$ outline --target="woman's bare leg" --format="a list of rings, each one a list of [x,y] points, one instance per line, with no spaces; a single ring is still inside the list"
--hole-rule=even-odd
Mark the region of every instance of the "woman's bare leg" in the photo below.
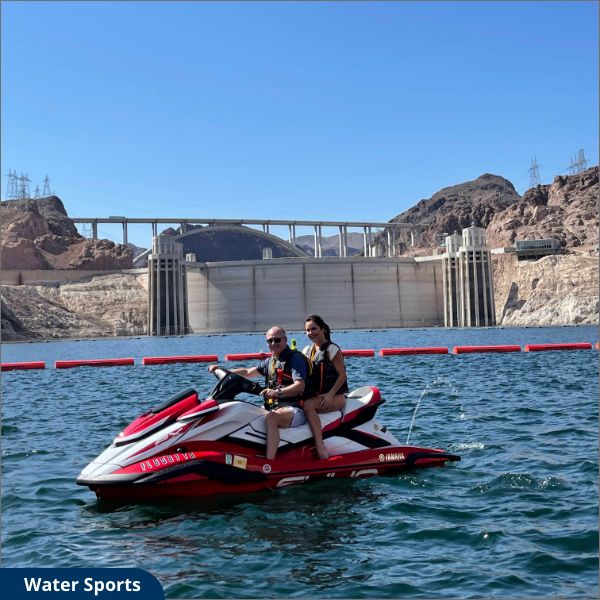
[[[313,435],[317,454],[320,459],[326,459],[330,457],[323,441],[320,417],[316,410],[323,397],[313,397],[305,401],[303,407],[309,427]]]

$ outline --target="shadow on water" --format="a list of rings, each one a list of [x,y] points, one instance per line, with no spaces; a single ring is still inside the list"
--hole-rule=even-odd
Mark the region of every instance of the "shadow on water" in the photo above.
[[[147,552],[163,549],[188,549],[199,544],[198,538],[190,539],[185,522],[193,522],[197,525],[204,522],[205,533],[217,547],[261,542],[274,551],[313,552],[316,547],[326,551],[345,543],[350,543],[367,519],[371,508],[376,511],[386,493],[377,492],[376,478],[372,481],[345,480],[318,482],[277,491],[260,492],[245,496],[222,496],[198,499],[181,499],[150,503],[123,504],[99,500],[82,508],[84,513],[94,518],[95,528],[134,532],[148,531],[152,534],[145,537],[146,544],[154,547]],[[156,528],[169,528],[169,535],[155,536]],[[181,535],[175,533],[180,527]],[[330,535],[333,528],[336,536]]]

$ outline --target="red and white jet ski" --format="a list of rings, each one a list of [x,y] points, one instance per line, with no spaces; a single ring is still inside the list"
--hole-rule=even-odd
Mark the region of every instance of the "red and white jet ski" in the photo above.
[[[100,498],[124,501],[147,500],[176,497],[189,497],[251,492],[329,478],[360,478],[418,467],[442,466],[448,461],[458,461],[460,457],[441,450],[403,445],[382,425],[374,419],[376,410],[384,401],[376,387],[362,387],[348,393],[344,410],[321,415],[324,441],[331,457],[318,460],[308,425],[280,430],[281,439],[276,459],[272,461],[265,459],[265,408],[234,397],[241,392],[259,394],[262,386],[221,368],[214,372],[219,380],[208,399],[200,401],[196,390],[188,389],[139,417],[124,429],[107,449],[82,470],[76,483],[89,487]]]

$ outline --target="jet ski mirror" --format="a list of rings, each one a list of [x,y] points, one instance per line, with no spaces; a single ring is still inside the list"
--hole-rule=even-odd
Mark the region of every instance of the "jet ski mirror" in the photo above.
[[[219,368],[214,371],[214,374],[219,380],[209,396],[215,400],[233,400],[237,394],[244,393],[248,393],[254,395],[259,395],[264,388],[259,384],[237,374],[222,368]]]

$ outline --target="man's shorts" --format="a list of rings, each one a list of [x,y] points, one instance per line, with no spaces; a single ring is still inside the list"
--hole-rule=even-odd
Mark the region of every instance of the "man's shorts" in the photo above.
[[[307,421],[304,411],[302,409],[294,407],[290,407],[293,412],[293,416],[289,426],[291,428],[300,426],[305,424]]]

